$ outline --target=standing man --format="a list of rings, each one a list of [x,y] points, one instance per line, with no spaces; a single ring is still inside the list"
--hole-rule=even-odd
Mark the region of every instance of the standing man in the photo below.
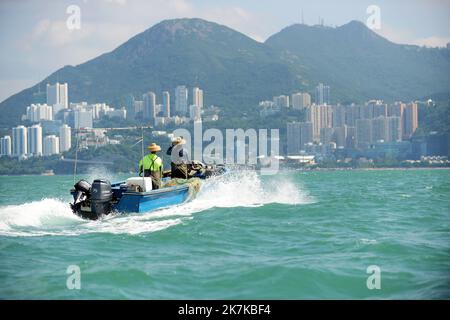
[[[167,150],[167,154],[171,156],[171,178],[180,178],[189,179],[189,171],[188,167],[190,163],[188,151],[183,146],[187,143],[182,137],[178,137],[172,140],[172,146]]]
[[[161,182],[163,167],[163,163],[161,158],[156,154],[162,149],[158,144],[152,143],[148,148],[151,153],[147,155],[139,161],[139,176],[143,172],[145,177],[152,177],[152,189],[157,189],[161,188]]]

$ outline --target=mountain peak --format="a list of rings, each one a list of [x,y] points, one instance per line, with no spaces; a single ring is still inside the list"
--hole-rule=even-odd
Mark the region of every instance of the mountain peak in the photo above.
[[[350,28],[362,30],[367,30],[368,28],[364,23],[358,20],[351,20],[351,21],[347,23],[340,26],[339,28]]]
[[[196,18],[184,18],[162,21],[127,41],[114,50],[77,66],[60,69],[42,81],[40,86],[60,80],[69,84],[71,101],[104,102],[120,105],[123,97],[133,93],[138,100],[142,92],[172,90],[179,84],[200,85],[208,94],[210,104],[223,105],[228,114],[236,114],[237,110],[249,108],[259,100],[282,93],[288,94],[297,90],[312,91],[317,83],[322,82],[332,86],[334,101],[362,101],[375,96],[383,100],[404,99],[425,96],[431,92],[448,91],[450,67],[447,51],[431,49],[422,50],[395,44],[383,38],[359,21],[353,21],[338,27],[297,24],[285,28],[262,43],[257,42],[241,33],[223,25]],[[0,118],[0,125],[9,126],[12,118],[17,124],[27,105],[35,101],[34,93],[39,90],[37,85],[17,94],[0,103],[0,110],[5,116]]]
[[[232,30],[225,26],[220,25],[216,23],[205,20],[198,18],[181,18],[177,19],[164,20],[147,30],[149,32],[157,31],[158,32],[162,32],[168,34],[172,36],[183,35],[196,35],[202,38],[206,38],[209,34],[217,32],[231,32]]]
[[[365,42],[369,40],[369,41],[373,40],[378,41],[389,41],[382,37],[370,29],[367,25],[360,21],[353,20],[348,23],[336,28],[336,31],[340,33],[345,34],[347,38],[353,38],[353,40],[361,40]]]

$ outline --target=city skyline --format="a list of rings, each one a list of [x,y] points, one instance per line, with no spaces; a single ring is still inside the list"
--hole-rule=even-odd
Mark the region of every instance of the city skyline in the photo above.
[[[175,87],[175,103],[174,118],[171,117],[170,91],[162,91],[163,104],[156,104],[156,94],[150,90],[142,95],[142,101],[136,100],[132,94],[128,95],[129,101],[119,109],[115,109],[104,103],[71,102],[69,98],[69,87],[67,83],[56,83],[52,84],[48,83],[46,92],[45,103],[33,103],[26,107],[26,112],[22,117],[22,121],[27,121],[32,125],[26,126],[21,124],[12,128],[12,136],[6,135],[1,138],[0,156],[12,156],[21,159],[25,159],[29,156],[50,156],[68,151],[72,148],[71,139],[72,127],[79,133],[81,129],[93,131],[95,136],[94,120],[98,120],[104,117],[127,119],[127,107],[129,112],[128,117],[132,119],[142,112],[142,121],[147,121],[156,126],[163,126],[170,122],[181,123],[188,121],[201,121],[201,115],[203,111],[203,90],[196,86],[192,87],[192,95],[190,99],[187,85],[182,85]],[[110,140],[105,138],[106,143]],[[136,109],[141,106],[141,110]],[[114,144],[116,140],[111,140]]]
[[[368,101],[363,105],[329,105],[331,87],[320,82],[315,89],[315,103],[311,104],[311,96],[305,92],[292,93],[291,98],[287,95],[274,96],[272,101],[261,101],[259,107],[265,109],[270,108],[272,112],[260,113],[263,117],[278,113],[283,109],[306,110],[306,120],[302,122],[287,122],[287,154],[304,152],[306,145],[335,143],[335,147],[348,148],[367,148],[375,142],[398,142],[409,139],[418,127],[418,118],[417,103],[402,103],[386,104],[379,100]],[[94,128],[93,119],[99,119],[104,115],[128,118],[125,108],[115,110],[104,103],[88,104],[86,102],[76,103],[68,101],[68,85],[57,83],[53,85],[47,84],[47,103],[55,102],[52,107],[45,104],[31,104],[23,118],[34,124],[29,127],[18,126],[12,129],[12,155],[20,157],[27,155],[46,156],[70,150],[71,145],[71,126],[75,128]],[[184,85],[175,87],[175,114],[183,116],[188,112],[190,120],[200,121],[203,107],[203,91],[198,87],[192,87],[192,94],[190,98],[188,87]],[[156,104],[156,93],[149,91],[143,95],[143,120],[151,121],[156,125],[165,125],[166,121],[158,119],[157,113],[161,112],[163,117],[170,112],[170,92],[162,91],[163,104]],[[47,124],[53,126],[60,121],[53,118],[55,114],[52,110],[55,106],[64,111],[63,123],[59,122],[59,136],[48,134]],[[11,136],[3,136],[2,141],[2,155],[8,155],[8,142]],[[63,103],[57,98],[61,88],[64,90],[62,97],[67,102]],[[41,122],[43,122],[46,135],[42,134]],[[134,109],[138,101],[132,99]],[[136,112],[131,112],[132,116],[136,116]],[[25,136],[20,135],[25,131]],[[57,143],[58,147],[53,146]]]

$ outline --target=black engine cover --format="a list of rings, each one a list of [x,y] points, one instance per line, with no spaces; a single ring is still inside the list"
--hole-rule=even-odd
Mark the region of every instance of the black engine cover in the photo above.
[[[105,214],[109,214],[111,211],[111,203],[113,195],[112,191],[111,184],[108,180],[98,179],[93,181],[91,188],[90,195],[91,206],[92,216],[98,217]]]

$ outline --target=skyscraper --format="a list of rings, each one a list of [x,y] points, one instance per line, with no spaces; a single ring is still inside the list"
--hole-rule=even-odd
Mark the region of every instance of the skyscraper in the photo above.
[[[301,92],[292,94],[291,98],[293,109],[301,110],[302,109],[309,107],[311,104],[311,98],[310,94],[306,93],[299,93]]]
[[[187,114],[188,108],[188,89],[184,85],[182,86],[177,86],[175,90],[175,112],[177,115],[184,116]]]
[[[59,146],[60,152],[64,152],[70,150],[71,146],[71,128],[67,125],[65,124],[60,127],[59,138]]]
[[[300,142],[300,123],[298,122],[290,122],[292,123],[287,123],[287,154],[289,155],[293,155],[298,154],[301,149]]]
[[[401,121],[400,117],[387,117],[387,134],[386,141],[390,142],[394,142],[401,141],[402,136]]]
[[[356,127],[354,126],[347,126],[346,129],[346,148],[350,148],[351,149],[355,147],[356,143]]]
[[[300,151],[305,149],[305,145],[313,141],[313,126],[311,122],[292,122],[287,124],[287,153],[290,155],[298,154]]]
[[[412,102],[407,104],[404,110],[403,115],[403,139],[409,139],[418,127],[418,111],[417,104]]]
[[[332,106],[332,127],[342,127],[345,125],[346,119],[346,111],[344,106],[340,105],[335,105],[337,106]]]
[[[313,105],[307,109],[308,113],[307,114],[308,121],[312,123],[313,129],[313,137],[314,141],[320,141],[321,128],[330,127],[332,126],[332,110],[331,106],[323,105]]]
[[[396,102],[392,105],[390,104],[387,109],[388,116],[391,117],[393,116],[403,118],[404,109],[406,105],[404,103],[400,102]]]
[[[170,109],[170,94],[168,91],[164,91],[163,94],[163,111],[164,117],[170,118],[171,114]]]
[[[283,95],[279,95],[281,96],[277,96],[273,97],[273,102],[275,107],[279,110],[283,108],[288,108],[290,104],[289,97],[290,96]]]
[[[25,156],[28,152],[27,128],[21,125],[12,129],[12,144],[13,148],[12,152],[13,156],[21,157]]]
[[[373,119],[374,117],[374,104],[370,102],[369,102],[362,106],[361,107],[360,112],[361,110],[360,116],[361,114],[361,119]]]
[[[198,106],[201,108],[203,108],[203,90],[197,87],[194,87],[192,90],[193,98],[192,96],[193,101],[192,105]]]
[[[37,124],[28,128],[28,152],[29,154],[33,154],[35,156],[42,156],[42,127],[38,124]]]
[[[321,83],[319,83],[315,90],[315,100],[316,104],[322,105],[323,104],[329,104],[330,102],[330,87]]]
[[[62,108],[67,109],[69,104],[68,103],[68,84],[66,83],[61,84],[57,82],[55,85],[53,85],[47,84],[47,105],[52,106],[56,104],[60,105],[61,107]]]
[[[156,96],[154,92],[149,92],[143,95],[144,106],[143,115],[143,119],[155,121],[154,120],[156,116]]]
[[[1,138],[0,139],[0,155],[3,156],[11,156],[12,151],[11,142],[11,137],[7,135]]]
[[[374,118],[381,117],[386,117],[388,116],[387,105],[381,101],[377,101],[374,105],[373,108],[373,116]]]
[[[44,144],[43,142],[44,149],[43,147],[44,152],[44,156],[48,156],[56,154],[59,154],[59,138],[54,135],[49,135],[44,138]]]
[[[32,104],[26,108],[26,114],[25,118],[31,122],[38,122],[42,120],[53,120],[53,114],[52,107],[46,104]]]
[[[372,120],[370,119],[359,119],[357,120],[356,121],[356,145],[358,148],[365,149],[369,147],[372,142]]]
[[[344,147],[346,146],[347,128],[349,127],[345,125],[341,127],[335,127],[334,130],[334,141],[336,142],[336,146],[339,147]]]
[[[134,114],[137,115],[138,113],[142,113],[141,116],[141,117],[143,116],[144,102],[141,100],[135,100],[134,105]]]
[[[381,117],[381,116],[371,120],[372,128],[372,142],[388,141],[387,140],[388,134],[387,127],[387,118],[385,117]]]
[[[84,110],[80,109],[74,111],[74,126],[76,129],[83,128],[92,128],[93,126],[93,114],[92,110]]]
[[[356,126],[356,120],[361,118],[360,113],[361,115],[361,106],[357,105],[351,105],[345,107],[345,124],[349,126],[354,127]]]
[[[125,96],[124,101],[125,108],[127,111],[128,118],[133,119],[135,116],[135,99],[133,95],[131,94],[129,94]]]
[[[333,141],[334,129],[330,127],[322,127],[320,131],[320,142],[325,145],[326,145]]]

